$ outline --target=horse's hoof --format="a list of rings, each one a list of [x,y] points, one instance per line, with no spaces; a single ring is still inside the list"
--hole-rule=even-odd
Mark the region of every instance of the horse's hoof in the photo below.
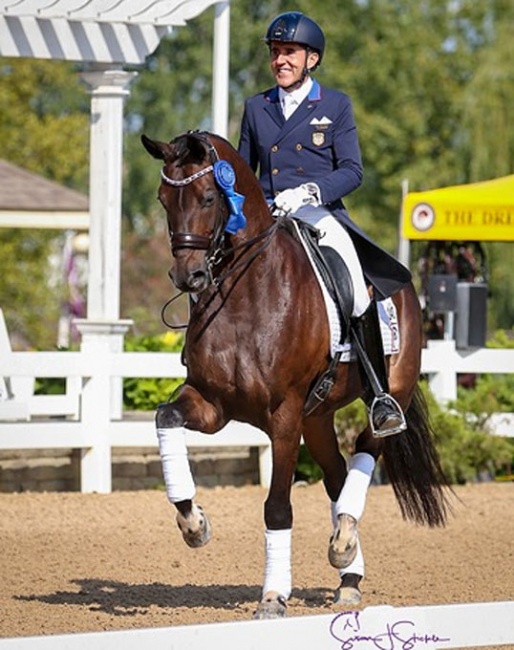
[[[354,607],[358,606],[361,602],[362,595],[359,589],[354,587],[339,587],[336,591],[334,595],[334,603],[346,607]]]
[[[330,539],[328,554],[329,562],[334,568],[341,569],[348,567],[355,559],[357,552],[358,539],[357,522],[351,515],[343,514],[338,516],[337,524],[333,534]]]
[[[278,595],[276,596],[264,598],[258,605],[253,617],[256,620],[266,620],[284,618],[287,610],[286,599],[282,596]]]
[[[185,517],[178,512],[177,515],[177,524],[182,533],[184,540],[189,547],[195,548],[199,548],[206,545],[210,540],[212,536],[212,528],[209,519],[200,506],[193,504],[192,510],[189,516]]]
[[[334,603],[346,607],[356,607],[361,603],[362,595],[359,586],[362,577],[356,574],[346,574],[342,577],[341,582],[334,595]]]

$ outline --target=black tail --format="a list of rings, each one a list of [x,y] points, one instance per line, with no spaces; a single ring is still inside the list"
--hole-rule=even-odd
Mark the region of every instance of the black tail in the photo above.
[[[411,403],[405,414],[408,427],[405,432],[385,438],[383,456],[385,467],[404,518],[432,527],[445,525],[450,507],[448,496],[450,491],[448,482],[441,467],[430,424],[427,404],[419,384],[415,390]]]

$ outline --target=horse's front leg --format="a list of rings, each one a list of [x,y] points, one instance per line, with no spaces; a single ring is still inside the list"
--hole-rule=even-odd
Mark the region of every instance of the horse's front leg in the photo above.
[[[224,423],[214,406],[208,402],[191,386],[185,385],[182,389],[178,398],[173,402],[160,405],[155,416],[161,461],[168,499],[177,508],[177,523],[187,544],[191,547],[201,547],[208,543],[212,535],[210,522],[200,506],[193,502],[196,490],[190,467],[186,442],[186,428],[199,430],[208,433],[213,433],[222,427]]]
[[[264,582],[261,600],[254,615],[255,619],[271,619],[284,617],[286,613],[286,602],[290,596],[292,587],[291,564],[291,549],[293,514],[290,497],[292,482],[297,460],[300,437],[300,425],[292,427],[286,435],[280,435],[275,432],[271,434],[273,468],[270,490],[264,507],[265,531],[265,563]]]

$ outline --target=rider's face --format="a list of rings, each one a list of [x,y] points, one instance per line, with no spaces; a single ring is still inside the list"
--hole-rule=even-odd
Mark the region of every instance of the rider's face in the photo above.
[[[312,68],[318,60],[319,56],[317,53],[309,51],[302,45],[295,43],[285,43],[273,40],[270,44],[270,67],[278,85],[284,88],[287,88],[301,79],[304,68]]]

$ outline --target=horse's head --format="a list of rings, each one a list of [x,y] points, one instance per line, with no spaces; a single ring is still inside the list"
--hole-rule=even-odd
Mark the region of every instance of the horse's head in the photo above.
[[[173,262],[170,271],[170,277],[179,290],[190,292],[199,292],[205,289],[212,280],[214,267],[224,246],[227,237],[245,229],[246,223],[242,210],[243,197],[234,190],[235,180],[234,164],[244,163],[228,142],[206,133],[189,132],[168,143],[154,141],[143,135],[141,139],[145,148],[153,157],[164,161],[158,197],[166,212]]]

